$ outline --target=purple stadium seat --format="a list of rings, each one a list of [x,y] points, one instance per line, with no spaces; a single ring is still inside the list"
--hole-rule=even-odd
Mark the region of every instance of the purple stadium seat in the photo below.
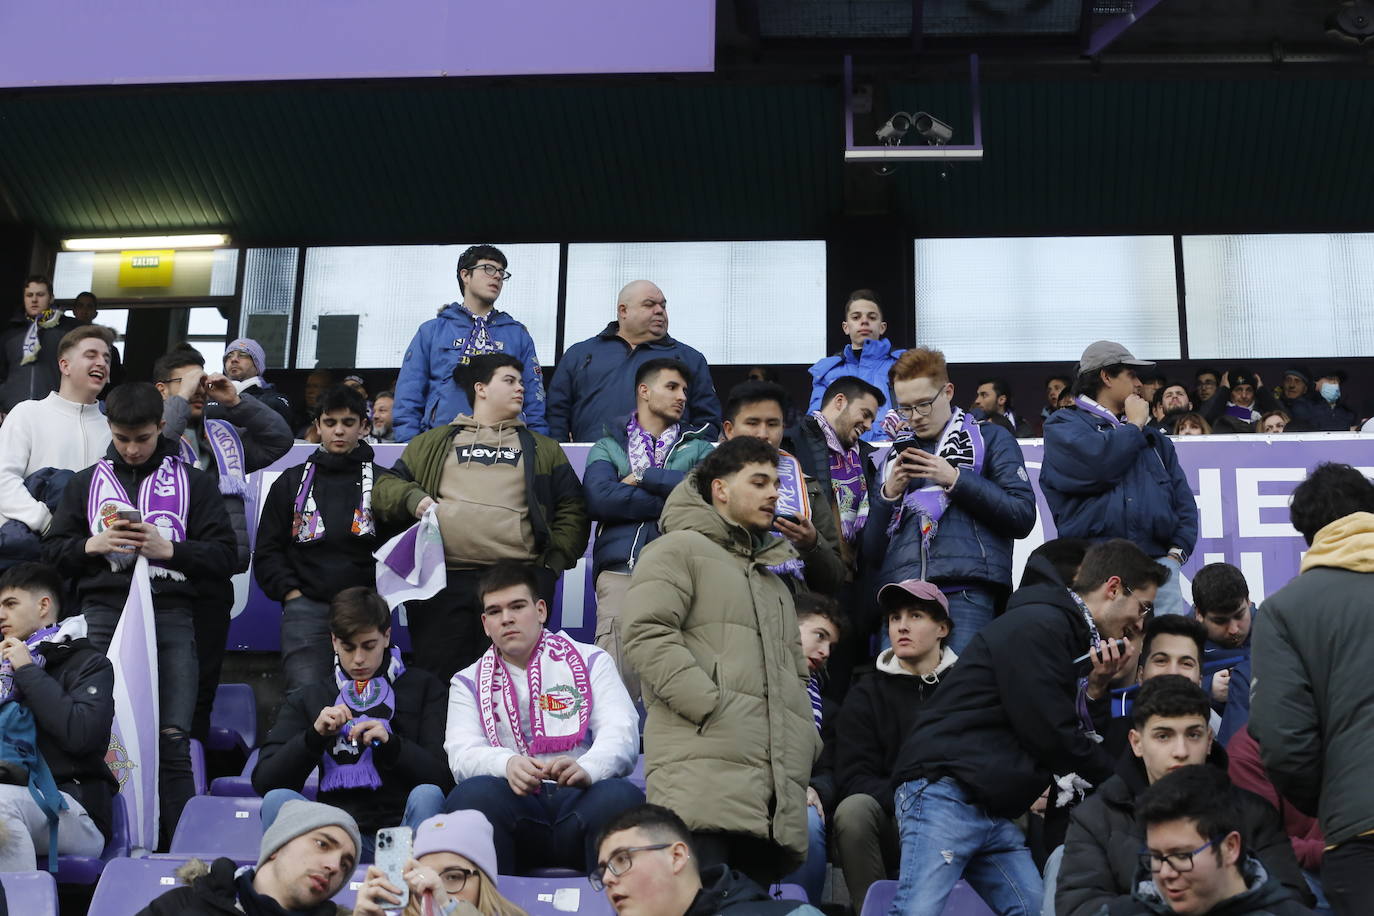
[[[368,866],[364,865],[359,865],[351,876],[349,881],[345,883],[339,892],[331,899],[340,906],[351,910],[355,905],[358,892],[363,884]]]
[[[224,856],[242,864],[256,863],[262,832],[260,813],[262,802],[260,798],[229,798],[210,796],[195,796],[188,802],[176,827],[168,855],[181,858],[199,858],[208,861]]]
[[[111,834],[104,849],[99,857],[59,855],[56,879],[60,884],[92,885],[98,881],[104,868],[109,861],[129,854],[129,842],[127,810],[123,796],[116,795],[112,800],[111,811]],[[40,855],[38,860],[41,868],[46,867],[46,855]]]
[[[141,910],[156,898],[179,885],[174,871],[187,861],[183,858],[116,858],[109,862],[93,895],[87,916],[128,916]]]
[[[646,789],[645,766],[645,757],[641,753],[634,769],[627,779],[643,791]]]
[[[226,797],[258,797],[252,786],[252,774],[259,756],[259,750],[254,749],[249,756],[241,773],[235,776],[219,777],[212,781],[209,794],[213,796]],[[317,770],[310,774],[301,790],[302,794],[310,800],[315,800],[318,792],[319,774]]]
[[[203,795],[207,792],[205,754],[204,747],[198,739],[190,739],[190,753],[195,791],[195,795]]]
[[[43,870],[23,873],[0,873],[0,885],[3,885],[4,895],[9,912],[18,916],[55,916],[59,913],[56,884],[52,876]]]
[[[860,916],[885,916],[890,908],[899,882],[891,880],[881,880],[871,885],[864,899]]]
[[[946,904],[943,916],[992,916],[993,912],[967,882],[960,880],[955,886]],[[885,916],[891,907],[898,885],[898,881],[878,881],[871,886],[865,898],[860,916]]]
[[[573,912],[587,916],[613,916],[614,912],[604,892],[594,892],[585,877],[544,878],[503,876],[499,877],[499,890],[503,895],[532,916],[561,916]]]
[[[251,686],[247,684],[221,684],[217,689],[211,715],[211,725],[207,745],[211,750],[225,751],[237,748],[246,755],[257,746],[257,714],[255,697]]]
[[[792,884],[774,884],[769,889],[770,895],[776,899],[801,901],[806,902],[808,898],[804,889],[800,885]]]

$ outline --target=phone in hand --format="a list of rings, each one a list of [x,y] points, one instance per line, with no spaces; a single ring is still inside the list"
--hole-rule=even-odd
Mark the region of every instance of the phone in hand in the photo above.
[[[1128,642],[1124,637],[1108,641],[1115,643],[1118,654],[1126,653]],[[1090,660],[1092,656],[1092,651],[1090,651],[1074,660],[1075,664]]]
[[[907,436],[893,442],[891,449],[892,453],[896,455],[901,455],[907,449],[919,449],[918,440],[913,436]]]
[[[121,510],[117,512],[117,517],[134,524],[138,524],[142,522],[142,517],[140,511],[133,509]]]
[[[800,523],[799,519],[797,516],[790,513],[776,513],[774,517],[777,520],[785,520],[795,525]]]
[[[407,864],[412,857],[412,831],[410,827],[381,828],[376,835],[374,864],[385,874],[386,879],[391,885],[399,890],[400,902],[394,909],[401,910],[407,906],[409,897],[409,888],[404,878],[404,872]]]

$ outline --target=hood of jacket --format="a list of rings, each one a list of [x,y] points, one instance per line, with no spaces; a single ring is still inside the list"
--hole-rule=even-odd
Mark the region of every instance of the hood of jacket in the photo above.
[[[1374,512],[1355,512],[1330,523],[1316,532],[1311,546],[1301,562],[1300,573],[1316,567],[1331,567],[1364,573],[1374,572]]]
[[[1268,907],[1283,905],[1283,912],[1290,912],[1295,903],[1291,891],[1277,880],[1271,877],[1261,862],[1254,856],[1247,853],[1241,865],[1241,873],[1246,882],[1246,891],[1221,902],[1208,911],[1208,916],[1236,916],[1266,912]],[[1155,886],[1152,877],[1138,873],[1136,887],[1133,896],[1153,913],[1174,914],[1173,910]]]
[[[239,913],[244,911],[237,903],[238,895],[237,881],[240,875],[250,874],[255,870],[250,867],[240,867],[232,859],[220,858],[209,863],[197,858],[192,858],[175,870],[174,875],[183,884],[192,888],[198,898],[231,913]],[[326,901],[307,911],[290,911],[277,907],[283,914],[304,912],[314,916],[350,916],[353,910],[335,904],[331,901]]]
[[[944,646],[937,667],[928,675],[916,675],[904,668],[895,655],[895,650],[890,648],[883,651],[878,657],[876,663],[876,670],[882,673],[898,676],[919,677],[929,683],[938,683],[940,677],[952,667],[958,659],[957,654],[948,646]]]
[[[440,308],[436,317],[449,320],[454,320],[469,324],[473,323],[473,316],[465,310],[460,301],[453,301]],[[509,314],[494,307],[487,314],[489,327],[509,322],[515,321]]]
[[[1115,775],[1120,781],[1110,780],[1101,786],[1104,800],[1119,807],[1128,807],[1133,810],[1136,800],[1149,786],[1148,776],[1143,760],[1135,755],[1129,745],[1118,759],[1115,769]],[[1229,759],[1221,742],[1213,739],[1206,763],[1225,772],[1228,770]]]
[[[728,521],[703,499],[697,488],[695,471],[691,471],[669,496],[660,519],[660,528],[664,534],[680,530],[694,531],[703,535],[730,552],[766,566],[776,566],[799,555],[788,539],[767,534],[756,536],[737,523]]]
[[[769,894],[755,882],[740,872],[730,870],[727,865],[721,864],[702,869],[701,874],[702,887],[684,916],[714,916],[737,904],[755,901],[771,901]]]

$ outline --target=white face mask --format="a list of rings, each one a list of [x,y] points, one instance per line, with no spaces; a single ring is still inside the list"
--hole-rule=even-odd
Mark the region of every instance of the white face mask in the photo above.
[[[1320,387],[1320,392],[1323,398],[1329,403],[1335,404],[1339,399],[1341,391],[1339,384],[1335,384],[1328,382],[1324,382]]]

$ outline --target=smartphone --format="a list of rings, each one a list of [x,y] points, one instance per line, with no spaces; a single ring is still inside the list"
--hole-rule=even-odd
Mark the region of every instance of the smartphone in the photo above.
[[[799,520],[797,516],[789,513],[777,513],[775,516],[775,520],[784,520],[794,524],[799,524]]]
[[[387,881],[394,887],[400,890],[400,903],[391,908],[399,910],[405,908],[408,903],[409,888],[403,876],[406,866],[412,856],[412,831],[410,827],[402,826],[398,827],[380,829],[376,835],[374,864],[384,873]]]
[[[1111,641],[1116,644],[1117,653],[1125,653],[1129,642],[1125,639],[1119,638]],[[1091,651],[1073,660],[1075,665],[1088,660],[1093,656]]]
[[[893,442],[891,448],[892,454],[899,455],[907,449],[919,449],[918,440],[914,437],[904,437]]]
[[[141,514],[138,510],[131,509],[127,510],[121,510],[117,512],[117,517],[132,523],[137,524],[142,522],[142,518]]]

